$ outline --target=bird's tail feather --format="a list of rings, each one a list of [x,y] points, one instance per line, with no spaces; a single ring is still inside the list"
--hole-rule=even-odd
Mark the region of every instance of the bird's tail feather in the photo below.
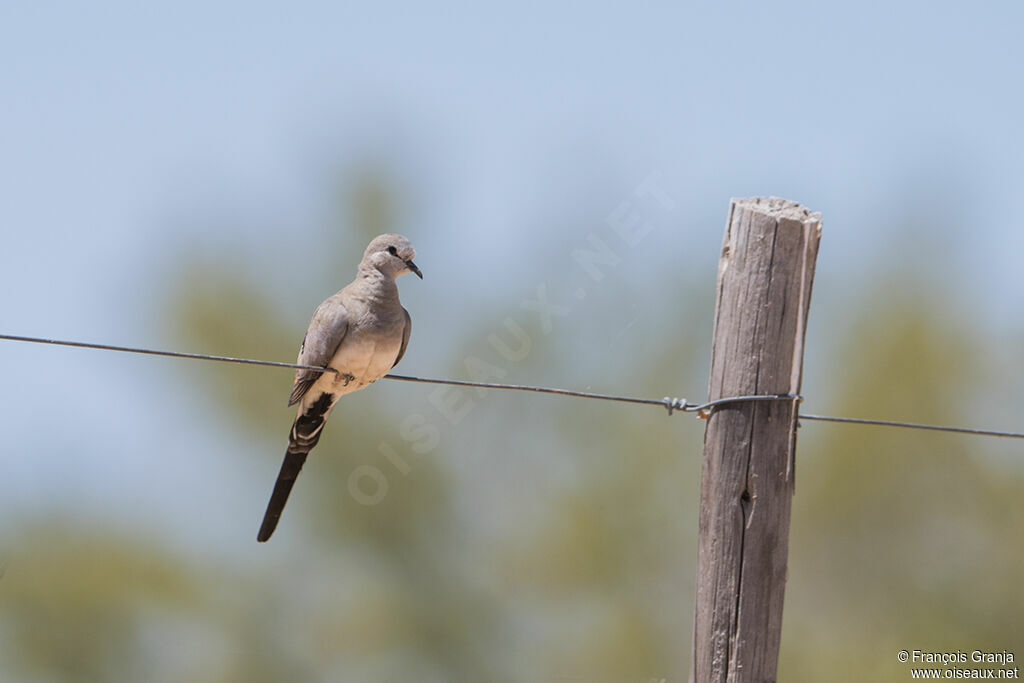
[[[270,538],[276,528],[282,512],[297,477],[308,455],[308,451],[293,452],[290,448],[286,453],[258,534],[258,542],[265,542]]]
[[[266,542],[275,530],[294,483],[305,462],[307,455],[316,445],[321,435],[327,413],[331,407],[333,396],[325,394],[308,409],[298,416],[293,423],[289,437],[289,445],[282,464],[257,538],[259,542]]]

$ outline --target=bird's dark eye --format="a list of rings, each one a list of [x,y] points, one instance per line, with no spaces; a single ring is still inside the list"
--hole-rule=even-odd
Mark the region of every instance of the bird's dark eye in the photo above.
[[[392,255],[397,255],[397,251],[395,246],[389,246],[387,250]]]

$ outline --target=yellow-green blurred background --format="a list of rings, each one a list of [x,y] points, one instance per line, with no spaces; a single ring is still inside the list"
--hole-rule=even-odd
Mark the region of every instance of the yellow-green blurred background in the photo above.
[[[717,258],[730,196],[779,195],[823,212],[824,229],[807,337],[804,411],[1021,430],[1024,218],[1016,206],[1024,184],[1021,7],[1015,3],[722,4],[186,3],[4,3],[0,10],[0,332],[291,361],[315,305],[349,281],[368,238],[392,230],[412,239],[426,279],[402,278],[399,289],[415,323],[402,373],[530,383],[640,396],[705,396]],[[0,342],[0,681],[683,681],[689,671],[702,423],[653,408],[382,381],[340,403],[303,472],[276,535],[265,546],[254,541],[291,424],[289,371]],[[911,678],[897,651],[1007,650],[1024,659],[1024,446],[1020,442],[806,422],[800,433],[780,681],[902,681]],[[603,254],[598,265],[580,265],[580,249]],[[541,296],[559,309],[549,319],[537,313]]]

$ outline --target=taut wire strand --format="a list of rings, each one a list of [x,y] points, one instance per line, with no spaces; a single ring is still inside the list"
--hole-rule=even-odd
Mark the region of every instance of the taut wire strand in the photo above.
[[[169,357],[204,360],[242,364],[317,370],[338,373],[333,368],[271,361],[266,361],[213,355],[157,350],[120,346],[40,338],[0,334],[0,340],[6,340],[84,348]]]
[[[826,416],[800,413],[799,419],[807,420],[866,425],[897,427],[912,429],[939,431],[974,435],[1024,439],[1024,433],[961,427],[945,426],[893,421],[843,417]]]
[[[706,417],[708,411],[720,406],[731,403],[771,401],[802,401],[802,396],[789,394],[748,395],[722,398],[698,404],[690,403],[686,399],[666,397],[662,399],[642,398],[537,386],[479,382],[460,380],[424,378],[412,376],[388,374],[383,379],[409,382],[531,392],[627,403],[659,406],[666,409],[669,415],[676,411],[697,413],[701,417]],[[16,341],[169,357],[252,365],[304,369],[337,373],[334,368],[291,363],[132,347],[0,334],[0,340]],[[1024,439],[1024,433],[882,420],[817,415],[800,413],[797,419],[947,432],[971,435]]]
[[[536,386],[478,382],[459,380],[423,378],[403,375],[387,374],[384,379],[412,382],[472,387],[487,389],[509,390],[533,392],[611,401],[667,407],[666,401],[673,401],[672,408],[683,410],[682,405],[690,405],[683,399],[658,399],[640,398],[605,394]]]

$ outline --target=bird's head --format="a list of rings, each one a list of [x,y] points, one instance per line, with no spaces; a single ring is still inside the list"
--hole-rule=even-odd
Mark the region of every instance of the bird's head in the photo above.
[[[394,278],[404,273],[412,272],[422,279],[423,275],[414,262],[415,251],[409,240],[398,234],[384,234],[372,239],[365,252],[362,263],[373,267],[389,277]]]

